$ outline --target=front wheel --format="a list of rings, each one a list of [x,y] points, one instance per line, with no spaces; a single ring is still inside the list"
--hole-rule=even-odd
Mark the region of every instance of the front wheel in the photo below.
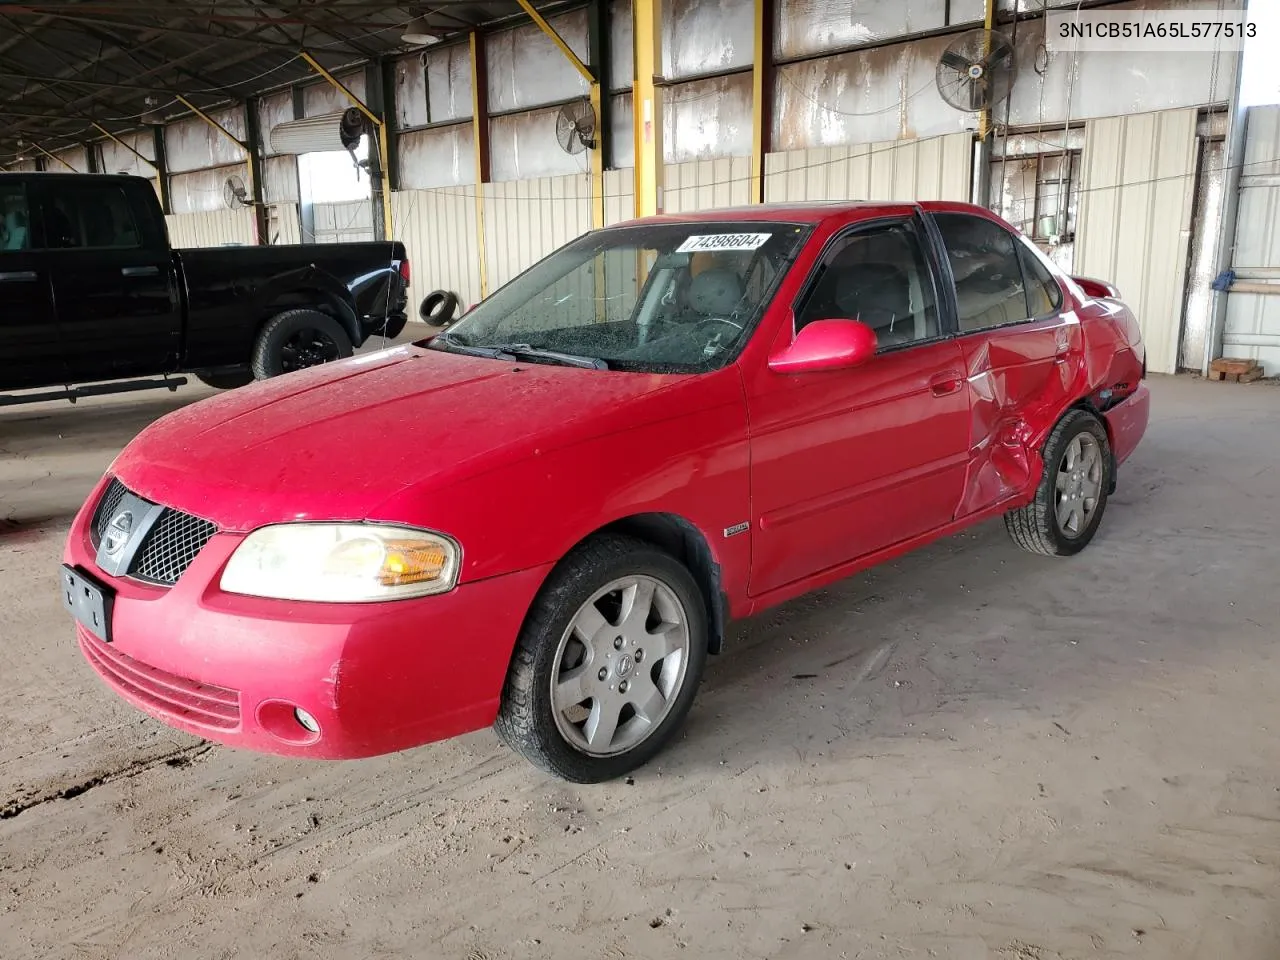
[[[1043,448],[1043,473],[1033,501],[1026,506],[1005,514],[1006,527],[1013,541],[1029,552],[1050,556],[1069,556],[1080,552],[1093,538],[1104,514],[1111,482],[1111,454],[1105,426],[1086,410],[1073,409],[1054,427]]]
[[[590,541],[570,555],[553,574],[530,610],[513,655],[495,728],[504,742],[542,769],[572,782],[593,783],[616,778],[646,762],[670,740],[687,714],[700,681],[708,648],[707,614],[699,588],[685,566],[649,543],[622,536],[602,536]]]

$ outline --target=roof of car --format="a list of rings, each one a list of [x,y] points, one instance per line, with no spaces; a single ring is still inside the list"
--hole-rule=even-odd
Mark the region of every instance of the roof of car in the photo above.
[[[757,204],[675,213],[667,213],[627,221],[627,224],[650,223],[749,221],[773,221],[797,223],[818,223],[829,218],[859,212],[872,216],[883,215],[899,215],[918,209],[935,212],[946,211],[970,212],[990,216],[983,208],[971,204],[952,201],[867,201],[833,200]]]

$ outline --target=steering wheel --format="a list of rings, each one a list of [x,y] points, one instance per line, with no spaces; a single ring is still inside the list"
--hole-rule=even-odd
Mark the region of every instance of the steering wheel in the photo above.
[[[708,324],[712,324],[716,323],[728,325],[739,331],[744,329],[743,324],[726,317],[704,317],[694,325],[699,327]]]

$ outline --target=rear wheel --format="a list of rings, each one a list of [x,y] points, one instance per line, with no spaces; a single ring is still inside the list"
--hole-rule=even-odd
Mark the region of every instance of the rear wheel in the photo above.
[[[251,363],[253,375],[261,380],[352,356],[353,348],[350,338],[336,319],[318,311],[304,308],[286,311],[270,319],[260,333],[255,345]]]
[[[685,718],[696,692],[707,654],[707,618],[701,593],[686,567],[648,543],[622,536],[603,536],[588,542],[567,558],[552,576],[531,609],[513,655],[495,728],[504,741],[536,765],[566,780],[588,783],[615,779],[647,761],[669,741]]]
[[[1104,514],[1112,479],[1113,462],[1105,428],[1095,416],[1084,410],[1076,409],[1069,412],[1055,427],[1046,441],[1043,452],[1043,474],[1033,502],[1005,515],[1006,528],[1014,542],[1030,552],[1051,556],[1071,556],[1082,550],[1093,538]]]

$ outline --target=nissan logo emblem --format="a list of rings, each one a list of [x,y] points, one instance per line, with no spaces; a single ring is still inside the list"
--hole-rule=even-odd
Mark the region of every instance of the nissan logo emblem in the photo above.
[[[133,516],[127,509],[114,516],[108,525],[105,537],[105,546],[107,554],[113,556],[119,553],[129,540],[133,522]]]

